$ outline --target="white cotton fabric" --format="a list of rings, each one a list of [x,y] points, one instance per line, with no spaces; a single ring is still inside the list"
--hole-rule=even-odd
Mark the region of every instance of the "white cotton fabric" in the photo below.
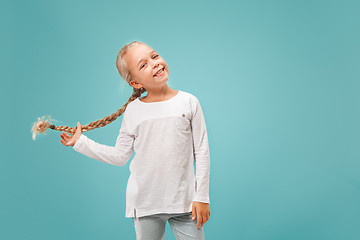
[[[95,142],[83,134],[73,146],[74,150],[98,161],[118,166],[124,166],[135,151],[135,154],[129,166],[130,172],[126,192],[126,210],[125,217],[130,218],[162,213],[183,213],[192,211],[192,201],[210,203],[209,194],[210,161],[209,146],[206,126],[203,112],[198,99],[190,93],[179,90],[177,95],[165,101],[146,103],[137,99],[129,103],[123,114],[123,118],[115,146],[108,146]],[[196,172],[194,168],[195,163]]]

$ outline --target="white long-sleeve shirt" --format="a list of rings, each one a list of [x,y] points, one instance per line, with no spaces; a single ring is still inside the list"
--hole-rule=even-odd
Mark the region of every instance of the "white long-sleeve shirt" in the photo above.
[[[204,116],[198,99],[190,93],[179,90],[176,96],[164,101],[147,103],[137,99],[128,104],[124,112],[120,130],[114,147],[101,144],[94,141],[82,134],[73,147],[74,150],[98,161],[118,166],[125,166],[135,150],[135,155],[129,167],[131,173],[127,183],[126,198],[126,218],[137,217],[161,213],[179,213],[192,212],[192,201],[210,203],[209,195],[210,159],[208,139]],[[194,162],[196,170],[194,172]]]

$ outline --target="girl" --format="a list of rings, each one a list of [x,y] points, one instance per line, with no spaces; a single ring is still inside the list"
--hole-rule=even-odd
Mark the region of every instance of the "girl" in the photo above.
[[[209,185],[210,163],[209,146],[204,116],[198,99],[193,95],[184,91],[171,89],[167,84],[169,76],[169,68],[165,61],[159,54],[146,44],[135,41],[121,48],[116,61],[116,66],[121,76],[134,88],[134,92],[127,103],[114,114],[85,126],[81,126],[78,121],[76,128],[71,129],[62,126],[58,127],[42,122],[42,124],[56,130],[67,131],[70,135],[64,132],[60,135],[62,144],[66,146],[73,146],[74,150],[96,160],[119,166],[125,166],[135,150],[135,155],[129,167],[131,173],[128,181],[126,193],[126,217],[133,219],[137,239],[156,240],[164,239],[165,225],[168,220],[176,239],[204,239],[204,232],[203,227],[210,217]],[[81,133],[95,128],[104,126],[114,120],[124,112],[120,130],[114,147],[100,144]],[[146,91],[147,95],[142,98],[141,94]],[[194,162],[196,169],[196,175],[194,171]]]

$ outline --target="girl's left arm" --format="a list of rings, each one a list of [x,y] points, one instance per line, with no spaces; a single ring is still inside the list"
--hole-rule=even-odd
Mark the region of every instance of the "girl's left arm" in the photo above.
[[[195,195],[193,201],[206,203],[210,203],[209,192],[210,168],[210,158],[208,138],[204,115],[200,104],[199,100],[194,96],[192,103],[193,112],[191,121],[193,140],[193,145],[195,162],[196,172],[196,188]]]

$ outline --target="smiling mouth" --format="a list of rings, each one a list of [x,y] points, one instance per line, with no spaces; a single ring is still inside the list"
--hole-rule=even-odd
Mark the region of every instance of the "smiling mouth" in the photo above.
[[[159,75],[163,74],[163,73],[165,70],[164,71],[165,67],[164,67],[158,71],[154,76],[155,77],[157,77]]]

